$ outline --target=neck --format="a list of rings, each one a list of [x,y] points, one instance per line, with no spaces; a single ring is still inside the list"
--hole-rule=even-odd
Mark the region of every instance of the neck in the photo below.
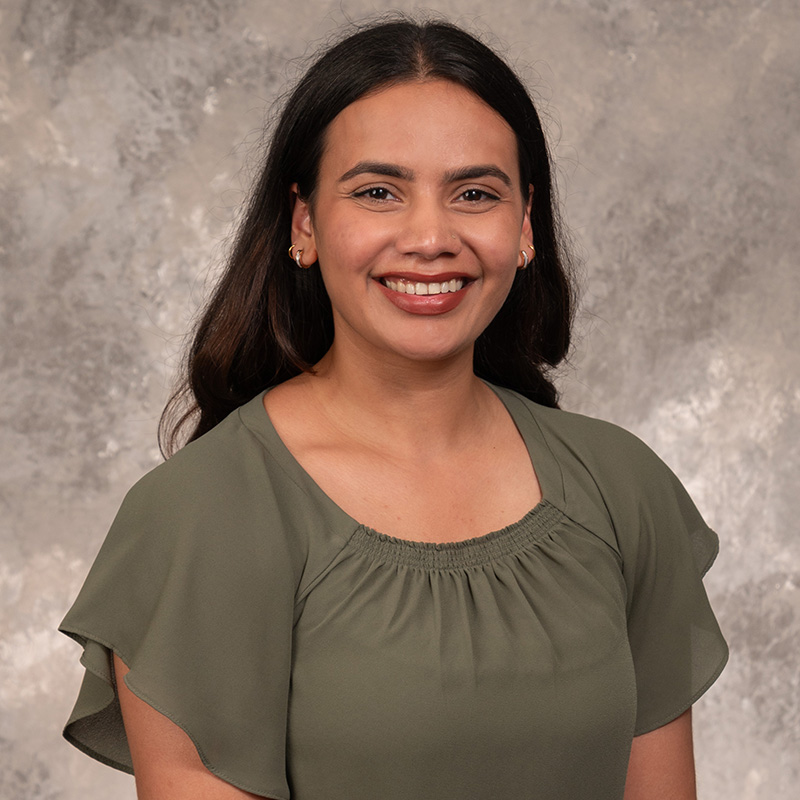
[[[433,453],[453,447],[468,434],[470,440],[482,429],[495,405],[492,392],[473,372],[473,353],[471,348],[446,359],[434,361],[416,361],[386,354],[371,358],[365,354],[337,348],[335,344],[315,368],[316,374],[308,378],[321,411],[339,428],[363,441],[400,452]]]

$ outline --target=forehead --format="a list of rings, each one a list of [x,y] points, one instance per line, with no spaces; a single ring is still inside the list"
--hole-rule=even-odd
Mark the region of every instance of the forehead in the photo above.
[[[321,177],[342,174],[359,161],[381,161],[411,168],[415,172],[442,172],[474,164],[494,164],[505,170],[513,179],[518,181],[516,136],[508,123],[493,109],[473,93],[460,85],[445,80],[429,80],[403,83],[368,94],[345,108],[331,123],[326,134],[326,144],[321,165]]]

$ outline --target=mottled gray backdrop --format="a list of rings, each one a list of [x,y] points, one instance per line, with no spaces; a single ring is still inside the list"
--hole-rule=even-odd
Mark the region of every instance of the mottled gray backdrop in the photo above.
[[[433,8],[497,37],[539,96],[559,163],[560,190],[577,247],[585,262],[583,310],[573,363],[563,380],[566,407],[611,419],[637,432],[673,466],[722,540],[722,553],[706,582],[733,652],[727,671],[695,709],[700,795],[708,800],[776,800],[800,797],[800,656],[799,312],[800,13],[797,0],[464,0],[435,3]],[[154,435],[183,334],[224,250],[230,222],[251,173],[265,108],[294,75],[308,46],[346,20],[393,7],[412,10],[411,2],[372,3],[355,0],[0,0],[0,259],[2,263],[0,566],[0,798],[96,799],[133,798],[133,781],[75,752],[59,738],[80,680],[77,645],[56,634],[55,627],[71,602],[127,487],[159,460]]]

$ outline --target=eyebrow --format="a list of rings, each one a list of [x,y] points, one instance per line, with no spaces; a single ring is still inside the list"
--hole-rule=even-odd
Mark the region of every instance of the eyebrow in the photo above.
[[[339,178],[339,183],[344,182],[362,174],[376,174],[410,181],[414,179],[413,171],[395,164],[373,161],[362,161],[347,171]],[[508,187],[512,188],[511,178],[501,169],[493,165],[476,165],[461,168],[447,172],[444,176],[444,183],[450,183],[467,180],[472,180],[483,177],[493,177],[499,179]]]
[[[406,180],[413,180],[413,172],[405,168],[389,163],[373,161],[362,161],[347,171],[339,178],[339,183],[344,182],[362,174],[374,174]]]
[[[492,165],[477,165],[451,171],[445,174],[445,182],[449,183],[486,177],[493,177],[502,181],[508,188],[512,188],[512,182],[510,177],[504,171],[497,167]]]

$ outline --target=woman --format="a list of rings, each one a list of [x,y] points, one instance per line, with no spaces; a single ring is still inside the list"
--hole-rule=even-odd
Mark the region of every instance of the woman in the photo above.
[[[640,441],[611,425],[560,411],[548,371],[564,358],[569,342],[570,283],[556,235],[547,149],[534,107],[518,79],[498,56],[457,27],[400,21],[364,28],[320,56],[287,102],[228,266],[198,328],[188,360],[188,380],[171,407],[189,398],[190,409],[167,433],[168,450],[189,423],[192,441],[133,487],[62,630],[85,646],[86,679],[65,736],[94,757],[134,773],[141,798],[472,798],[694,798],[690,708],[725,665],[726,649],[699,579],[716,554],[716,540],[671,472]]]

